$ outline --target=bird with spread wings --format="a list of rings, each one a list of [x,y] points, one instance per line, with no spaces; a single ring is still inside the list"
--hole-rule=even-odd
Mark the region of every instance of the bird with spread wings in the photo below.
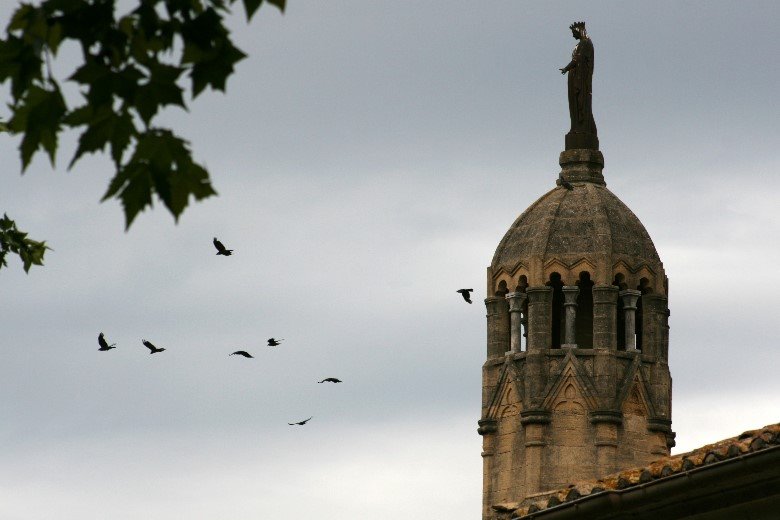
[[[231,256],[233,251],[232,249],[228,249],[215,237],[214,236],[213,243],[218,252],[217,251],[216,255]]]
[[[470,304],[474,303],[471,301],[470,297],[470,293],[474,290],[472,289],[460,289],[456,291],[456,292],[460,293],[465,301]]]
[[[106,351],[115,348],[116,343],[114,343],[110,345],[109,346],[106,340],[105,341],[104,333],[100,332],[98,338],[98,342],[100,346],[99,351]]]
[[[142,341],[143,345],[150,349],[150,354],[153,354],[161,352],[167,349],[163,348],[159,348],[157,347],[147,340],[143,339]]]

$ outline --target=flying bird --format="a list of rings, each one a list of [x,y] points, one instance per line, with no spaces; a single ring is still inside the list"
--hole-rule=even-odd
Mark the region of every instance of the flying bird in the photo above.
[[[334,383],[341,383],[342,381],[337,378],[329,377],[324,379],[323,380],[318,382],[319,383],[329,382]]]
[[[98,337],[98,342],[100,346],[99,351],[106,351],[115,348],[116,343],[109,345],[107,343],[104,337],[104,334],[101,332]]]
[[[285,340],[284,339],[280,339],[278,340],[272,337],[268,339],[268,346],[276,346],[280,345],[281,341]]]
[[[253,356],[247,352],[242,350],[240,350],[232,353],[228,356],[237,355],[239,355],[244,357],[247,358],[253,358]]]
[[[301,421],[292,423],[288,423],[288,425],[304,425],[313,418],[313,416],[309,418]]]
[[[560,175],[558,181],[561,186],[570,191],[574,189],[574,187],[571,183],[566,180],[561,176]]]
[[[214,236],[213,243],[218,252],[217,251],[216,255],[231,256],[233,250],[231,249],[226,249],[224,245],[215,237]]]
[[[150,354],[161,352],[167,349],[163,348],[159,348],[155,346],[150,342],[144,339],[142,341],[143,345],[150,349]]]
[[[470,300],[470,292],[474,291],[472,290],[474,289],[460,289],[456,291],[456,292],[460,293],[463,297],[466,302],[470,304],[474,303]]]

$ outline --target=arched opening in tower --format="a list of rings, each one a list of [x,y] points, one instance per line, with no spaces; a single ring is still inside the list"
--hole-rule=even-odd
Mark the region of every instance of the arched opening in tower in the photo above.
[[[560,274],[561,273],[554,272],[550,274],[549,280],[545,285],[553,287],[551,306],[551,348],[560,348],[563,340],[564,325],[564,296],[563,289],[564,283]]]
[[[617,350],[626,350],[625,333],[625,315],[622,298],[618,297],[616,308],[616,330]],[[620,292],[628,288],[628,287],[625,281],[625,276],[621,273],[617,273],[613,281],[612,285],[617,286]]]
[[[522,302],[521,312],[522,318],[521,324],[523,333],[522,331],[520,350],[523,351],[527,351],[527,328],[528,306],[528,300],[526,297]],[[515,289],[515,292],[520,292],[525,293],[528,286],[527,278],[524,274],[519,277],[518,283]]]
[[[516,285],[515,292],[521,292],[525,293],[528,286],[527,278],[525,275],[521,275],[518,280],[517,287]]]
[[[511,326],[509,312],[509,303],[505,298],[509,291],[506,280],[500,281],[496,290],[495,295],[498,300],[495,305],[497,314],[496,318],[495,341],[496,342],[494,355],[500,356],[510,349],[510,344]]]
[[[579,348],[593,348],[593,295],[592,288],[594,283],[591,279],[591,275],[586,271],[579,273],[579,279],[576,283],[579,288],[577,299],[577,309],[575,325],[576,337],[576,343]]]
[[[643,322],[644,318],[643,313],[643,305],[644,295],[652,293],[652,289],[648,278],[640,278],[640,284],[636,287],[643,295],[637,300],[636,319],[636,347],[638,350],[642,350],[643,342]]]

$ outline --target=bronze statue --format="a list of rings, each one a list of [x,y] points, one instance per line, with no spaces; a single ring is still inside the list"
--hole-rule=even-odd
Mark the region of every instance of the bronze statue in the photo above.
[[[566,150],[582,148],[598,150],[598,144],[597,131],[592,111],[592,77],[594,65],[594,50],[592,42],[587,35],[584,22],[580,21],[570,25],[573,37],[579,40],[572,53],[572,59],[569,64],[559,70],[564,74],[568,73],[568,97],[571,126],[570,132],[566,136]]]

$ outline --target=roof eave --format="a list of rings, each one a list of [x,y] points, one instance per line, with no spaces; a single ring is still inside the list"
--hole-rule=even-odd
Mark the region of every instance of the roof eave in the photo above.
[[[738,456],[621,490],[607,490],[517,518],[525,520],[615,520],[629,514],[633,520],[674,520],[708,512],[711,516],[696,516],[697,519],[717,520],[733,518],[734,510],[729,508],[738,505],[742,508],[754,508],[759,512],[766,510],[780,510],[780,445],[770,448]]]

